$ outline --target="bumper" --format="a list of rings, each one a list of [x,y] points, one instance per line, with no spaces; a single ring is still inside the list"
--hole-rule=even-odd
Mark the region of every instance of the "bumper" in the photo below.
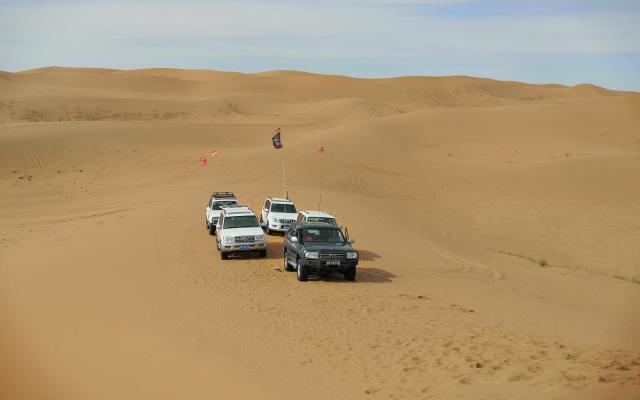
[[[256,242],[254,243],[238,243],[222,244],[220,247],[222,251],[227,252],[240,252],[247,251],[266,250],[266,242]]]
[[[349,269],[357,266],[359,260],[341,260],[339,265],[328,265],[326,260],[310,259],[301,259],[301,264],[305,266],[309,272],[324,272],[328,273],[335,272],[344,272]]]
[[[291,225],[292,224],[283,224],[275,223],[277,224],[270,223],[269,222],[268,227],[271,231],[284,232],[288,231]]]

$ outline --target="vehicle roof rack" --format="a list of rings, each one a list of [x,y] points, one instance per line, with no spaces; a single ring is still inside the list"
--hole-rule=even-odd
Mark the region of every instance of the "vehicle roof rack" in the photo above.
[[[213,192],[212,195],[214,197],[224,198],[228,198],[232,197],[235,198],[235,197],[234,193],[230,192]]]

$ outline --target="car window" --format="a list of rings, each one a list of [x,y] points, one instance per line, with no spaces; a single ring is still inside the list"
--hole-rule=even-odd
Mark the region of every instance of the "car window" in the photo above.
[[[257,219],[254,215],[243,215],[241,216],[230,216],[224,219],[224,223],[223,228],[226,229],[242,228],[253,227],[259,227]]]
[[[292,204],[277,203],[273,203],[271,207],[271,212],[282,213],[297,213],[297,211],[294,205]]]
[[[307,221],[310,222],[317,222],[328,223],[337,226],[337,223],[335,219],[334,218],[324,217],[308,217]]]
[[[236,204],[238,203],[234,200],[218,200],[220,201],[215,201],[212,205],[212,210],[221,210],[221,208],[230,205]]]
[[[344,242],[344,237],[339,229],[329,228],[303,228],[300,237],[301,242],[319,242],[340,243]]]

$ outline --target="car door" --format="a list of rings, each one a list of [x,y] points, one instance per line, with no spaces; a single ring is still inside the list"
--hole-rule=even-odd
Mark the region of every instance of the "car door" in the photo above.
[[[220,246],[221,243],[222,232],[222,228],[224,221],[224,213],[221,213],[221,214],[217,223],[216,228],[216,240]]]
[[[211,198],[208,203],[206,209],[206,218],[208,222],[211,222],[211,209],[213,201],[213,198]]]
[[[268,227],[268,213],[270,209],[271,203],[272,202],[268,199],[267,199],[262,209],[261,215],[261,219],[266,227],[267,225]]]
[[[291,240],[293,237],[297,237],[297,230],[295,224],[287,231],[285,237],[285,241],[286,257],[290,264],[294,264],[295,262],[298,250],[298,243]]]

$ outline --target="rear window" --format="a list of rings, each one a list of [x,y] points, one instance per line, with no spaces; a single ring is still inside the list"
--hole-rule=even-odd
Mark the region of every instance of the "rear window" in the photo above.
[[[282,213],[297,213],[297,211],[294,205],[293,204],[273,203],[271,207],[271,212]]]
[[[236,204],[238,203],[234,200],[223,200],[219,201],[215,201],[212,206],[212,210],[221,210],[221,208],[227,206]]]
[[[309,222],[317,222],[328,223],[337,226],[336,220],[334,218],[324,217],[308,217],[307,220]]]

